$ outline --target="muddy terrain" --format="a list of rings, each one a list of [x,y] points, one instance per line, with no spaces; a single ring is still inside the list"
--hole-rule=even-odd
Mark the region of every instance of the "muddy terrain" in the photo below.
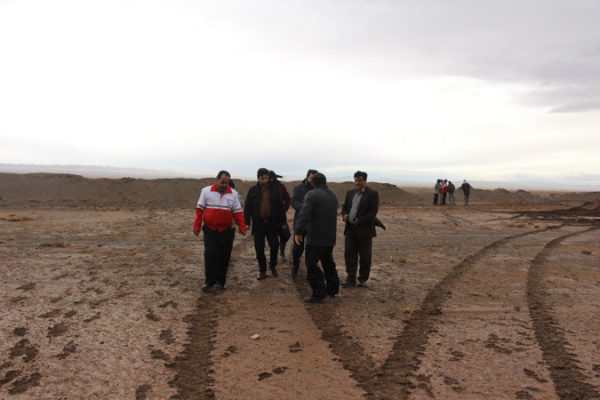
[[[256,281],[257,266],[251,238],[237,234],[226,291],[200,292],[203,281],[202,237],[192,235],[193,205],[189,208],[102,207],[96,206],[59,207],[36,204],[0,206],[0,399],[506,399],[600,399],[600,205],[597,200],[584,200],[576,206],[551,198],[526,204],[494,203],[440,207],[386,204],[379,213],[387,228],[375,237],[372,276],[366,288],[341,289],[340,296],[320,304],[304,304],[301,298],[309,293],[304,266],[295,282],[290,276],[290,261],[281,260],[279,277]],[[342,224],[334,254],[340,277],[344,278]]]

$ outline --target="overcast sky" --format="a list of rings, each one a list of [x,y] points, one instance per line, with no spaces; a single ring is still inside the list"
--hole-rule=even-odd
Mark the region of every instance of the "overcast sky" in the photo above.
[[[307,168],[318,168],[330,176],[350,178],[355,169],[367,170],[374,179],[396,182],[425,181],[438,177],[487,181],[498,181],[600,187],[600,4],[597,0],[483,1],[403,1],[393,0],[246,1],[0,0],[0,163],[108,165],[212,174],[225,167],[235,176],[251,176],[263,165],[291,178],[303,176]]]

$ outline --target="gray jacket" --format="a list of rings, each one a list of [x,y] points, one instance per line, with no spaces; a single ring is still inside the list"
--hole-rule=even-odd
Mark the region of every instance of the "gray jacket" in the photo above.
[[[306,244],[316,246],[334,246],[336,242],[337,211],[339,204],[337,197],[334,192],[329,189],[326,186],[314,187],[314,188],[306,194],[302,207],[299,213],[294,227],[296,234],[305,235]]]

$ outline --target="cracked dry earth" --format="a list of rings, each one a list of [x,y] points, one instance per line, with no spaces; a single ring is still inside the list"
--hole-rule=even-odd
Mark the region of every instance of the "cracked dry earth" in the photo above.
[[[595,221],[527,218],[518,209],[494,211],[492,207],[451,208],[383,207],[379,215],[388,228],[375,239],[372,277],[367,288],[342,289],[340,297],[315,305],[304,305],[300,299],[309,292],[302,267],[298,281],[290,279],[290,264],[281,262],[279,278],[255,281],[256,265],[251,239],[237,235],[227,291],[202,294],[202,241],[191,234],[192,212],[188,210],[104,210],[30,209],[0,210],[0,223],[0,398],[5,399],[508,399],[599,399],[600,389],[600,231]],[[335,254],[340,278],[344,279],[342,225]]]

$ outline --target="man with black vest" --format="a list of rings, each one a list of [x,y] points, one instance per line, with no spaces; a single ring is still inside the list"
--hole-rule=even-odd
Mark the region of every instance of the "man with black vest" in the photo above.
[[[313,188],[312,181],[313,177],[318,171],[310,168],[307,172],[306,177],[302,182],[294,187],[293,194],[291,200],[291,204],[295,211],[294,216],[294,227],[297,220],[298,215],[302,207],[305,196]],[[297,245],[294,240],[292,252],[293,261],[292,270],[292,277],[296,278],[298,274],[300,263],[300,259],[304,251],[304,241]]]
[[[277,264],[279,240],[278,235],[279,229],[286,224],[286,219],[283,199],[278,188],[269,178],[269,170],[265,168],[260,168],[257,172],[258,183],[250,189],[247,195],[244,208],[245,224],[251,226],[256,254],[256,258],[259,265],[259,271],[258,280],[262,280],[266,278],[267,263],[265,255],[265,237],[270,247],[270,259],[269,266],[272,276],[277,277],[278,275],[276,268]]]
[[[344,254],[347,276],[344,287],[364,286],[370,275],[372,252],[372,241],[376,234],[375,229],[376,217],[379,205],[379,193],[367,186],[367,172],[357,171],[354,175],[355,188],[347,192],[342,210],[342,218],[346,225],[344,230],[345,240],[345,250]]]

